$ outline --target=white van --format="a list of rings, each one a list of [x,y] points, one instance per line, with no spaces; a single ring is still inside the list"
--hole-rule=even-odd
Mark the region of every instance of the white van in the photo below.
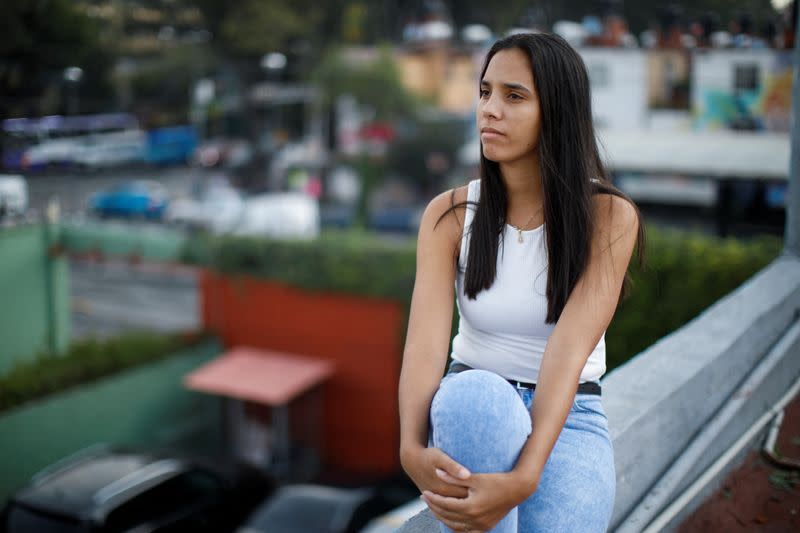
[[[24,214],[28,207],[28,191],[27,182],[22,175],[0,174],[0,219],[14,215],[18,216]]]
[[[262,236],[283,239],[312,240],[318,237],[320,232],[320,216],[319,203],[317,199],[302,193],[294,192],[280,192],[260,195],[249,198],[245,203],[242,215],[238,223],[232,230],[233,235],[250,236]]]

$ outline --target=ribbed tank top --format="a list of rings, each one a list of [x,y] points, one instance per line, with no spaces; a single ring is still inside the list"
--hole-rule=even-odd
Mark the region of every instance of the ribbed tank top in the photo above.
[[[464,292],[464,278],[470,242],[470,228],[476,206],[467,205],[456,282],[456,302],[460,316],[458,331],[452,342],[452,358],[474,368],[490,370],[508,379],[536,383],[546,344],[556,324],[546,324],[547,306],[546,290],[547,280],[547,252],[544,225],[523,232],[523,242],[519,244],[517,230],[506,224],[498,250],[496,277],[491,287],[478,293],[476,300],[470,300]],[[596,381],[606,372],[605,332],[581,372],[579,382]],[[479,201],[481,180],[472,180],[468,186],[468,201]]]

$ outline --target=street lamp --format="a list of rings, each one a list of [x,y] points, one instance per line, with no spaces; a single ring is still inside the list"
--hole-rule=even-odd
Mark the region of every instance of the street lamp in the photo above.
[[[261,57],[260,66],[267,74],[267,79],[279,80],[282,72],[285,68],[287,64],[287,57],[281,53],[274,52],[265,54]]]
[[[78,92],[78,86],[83,77],[84,72],[80,67],[72,66],[64,69],[63,74],[63,78],[67,85],[68,97],[68,108],[67,110],[68,114],[78,114],[79,109]]]

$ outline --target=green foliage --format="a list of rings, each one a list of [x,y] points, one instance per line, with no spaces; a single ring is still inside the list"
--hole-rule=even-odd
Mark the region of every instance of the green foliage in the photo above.
[[[70,66],[79,66],[85,71],[81,84],[83,96],[97,97],[107,95],[111,89],[105,77],[112,63],[111,54],[103,45],[99,36],[101,32],[98,23],[82,13],[71,0],[4,0],[0,5],[0,57],[4,58],[0,72],[0,114],[11,115],[31,115],[31,106],[43,93],[48,86],[61,84],[63,69]]]
[[[352,64],[345,59],[340,49],[331,48],[311,74],[310,82],[322,89],[327,104],[331,105],[340,95],[351,94],[361,105],[372,107],[378,120],[391,120],[413,115],[422,101],[405,89],[401,82],[399,73],[391,51],[388,47],[384,46],[379,49],[378,57],[373,61],[361,64]]]
[[[688,321],[764,267],[781,252],[781,240],[767,237],[745,242],[656,229],[651,227],[648,231],[647,268],[643,271],[636,267],[631,270],[634,282],[630,295],[620,306],[606,335],[609,370],[619,365]],[[415,244],[413,240],[392,243],[370,234],[358,233],[324,233],[318,240],[307,242],[273,241],[251,238],[205,237],[188,241],[183,256],[186,261],[233,275],[246,275],[274,280],[311,291],[347,293],[395,300],[409,307],[415,271]]]
[[[252,276],[281,282],[312,291],[347,293],[370,297],[388,298],[403,302],[409,298],[413,285],[415,250],[413,241],[389,242],[367,232],[326,232],[316,241],[281,241],[250,237],[219,237],[207,236],[197,237],[187,242],[183,257],[190,264],[203,265],[227,274]]]
[[[791,492],[797,487],[800,486],[800,475],[797,471],[777,470],[772,470],[769,476],[768,480],[771,486],[780,489]]]
[[[285,50],[288,43],[292,40],[314,38],[325,10],[325,3],[312,2],[308,0],[272,0],[268,1],[256,0],[241,0],[233,2],[226,0],[181,0],[187,5],[199,8],[203,14],[207,27],[211,31],[216,45],[225,52],[237,56],[259,56],[265,53]]]
[[[41,397],[140,365],[166,357],[183,348],[195,345],[207,339],[205,335],[189,334],[174,334],[168,335],[133,331],[108,340],[89,339],[73,343],[65,354],[42,353],[32,361],[19,362],[6,374],[0,377],[0,412]]]
[[[375,189],[384,179],[386,166],[365,155],[362,155],[354,159],[353,163],[361,181],[361,189],[357,203],[356,216],[355,224],[357,228],[366,228],[369,208],[368,204],[371,196]]]
[[[474,125],[465,123],[463,119],[439,118],[432,120],[417,120],[412,128],[392,143],[387,156],[387,166],[393,172],[410,179],[428,193],[443,189],[445,177],[455,164],[458,150],[467,139],[467,134]],[[428,161],[431,156],[441,157],[446,164],[439,168],[429,168]]]
[[[609,369],[617,366],[649,346],[662,337],[688,322],[702,311],[741,284],[780,254],[782,244],[779,238],[765,237],[745,242],[733,239],[721,239],[694,234],[648,228],[646,252],[648,262],[644,271],[635,266],[632,270],[633,283],[628,297],[621,303],[606,336]]]
[[[316,9],[303,9],[303,3],[280,1],[242,0],[231,4],[232,8],[222,23],[222,35],[233,50],[243,54],[261,54],[282,49],[285,45],[287,40],[293,37],[301,37],[311,33],[318,21],[319,13]]]
[[[138,68],[130,81],[136,107],[159,111],[160,116],[148,117],[147,128],[184,124],[189,121],[189,96],[194,82],[198,79],[210,74],[218,60],[209,48],[198,45],[174,46],[166,50],[156,58]]]
[[[367,13],[367,8],[364,3],[356,1],[357,2],[349,2],[344,8],[342,18],[342,37],[345,42],[352,43],[359,43],[363,41],[365,36]]]
[[[321,89],[325,105],[331,107],[340,96],[351,95],[360,105],[374,110],[374,120],[397,123],[415,116],[423,104],[423,100],[412,94],[402,85],[395,61],[389,48],[384,46],[380,48],[378,56],[375,60],[358,64],[347,60],[340,49],[331,48],[310,75],[310,82]],[[367,204],[371,194],[384,178],[386,169],[392,166],[365,156],[352,162],[358,169],[362,186],[358,203],[357,225],[364,227],[367,215]],[[419,157],[411,163],[419,161]]]

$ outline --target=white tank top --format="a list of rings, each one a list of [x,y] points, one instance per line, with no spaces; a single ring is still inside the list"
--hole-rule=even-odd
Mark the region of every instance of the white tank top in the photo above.
[[[522,232],[523,242],[519,244],[517,230],[506,224],[503,239],[499,242],[495,281],[489,289],[479,292],[475,300],[470,300],[464,292],[464,278],[470,241],[470,227],[476,206],[468,205],[465,212],[464,229],[459,257],[459,267],[455,283],[456,301],[460,316],[458,331],[452,342],[452,358],[474,368],[490,370],[508,379],[536,383],[546,344],[556,324],[546,324],[547,306],[546,290],[547,280],[547,253],[544,225]],[[606,371],[605,332],[587,360],[580,376],[580,382],[597,381]],[[480,180],[472,180],[468,186],[468,201],[478,201],[480,194]]]

